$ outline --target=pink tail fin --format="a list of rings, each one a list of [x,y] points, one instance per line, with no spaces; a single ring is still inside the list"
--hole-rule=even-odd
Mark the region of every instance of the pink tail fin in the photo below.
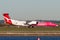
[[[5,13],[3,14],[5,23],[10,24],[12,24],[12,22],[10,18],[8,13]]]

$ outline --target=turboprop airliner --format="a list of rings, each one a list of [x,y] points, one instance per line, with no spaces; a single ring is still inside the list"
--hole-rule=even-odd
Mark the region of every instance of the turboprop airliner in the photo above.
[[[28,28],[32,27],[32,29],[35,25],[36,27],[39,26],[39,27],[42,26],[54,27],[58,26],[58,24],[51,22],[44,22],[32,21],[29,22],[25,21],[20,21],[11,19],[8,13],[5,13],[3,14],[4,18],[4,22],[10,25],[17,25],[18,27],[21,26],[27,26]]]
[[[11,19],[8,13],[5,13],[3,14],[4,18],[4,22],[8,24],[13,25],[24,26],[29,26],[27,25],[26,25],[26,21],[20,21]]]

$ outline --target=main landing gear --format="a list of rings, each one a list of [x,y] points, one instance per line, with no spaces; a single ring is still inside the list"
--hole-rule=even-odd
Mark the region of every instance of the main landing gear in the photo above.
[[[35,27],[31,25],[29,25],[28,28],[32,27],[33,28]]]

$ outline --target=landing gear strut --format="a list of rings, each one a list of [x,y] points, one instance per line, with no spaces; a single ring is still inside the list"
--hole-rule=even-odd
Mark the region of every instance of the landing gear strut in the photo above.
[[[19,25],[18,28],[20,27]]]

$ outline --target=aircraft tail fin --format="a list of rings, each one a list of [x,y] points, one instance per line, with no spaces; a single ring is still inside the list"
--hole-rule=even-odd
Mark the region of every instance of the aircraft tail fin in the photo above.
[[[4,18],[4,22],[8,24],[12,24],[12,22],[8,13],[5,13],[3,14]]]

